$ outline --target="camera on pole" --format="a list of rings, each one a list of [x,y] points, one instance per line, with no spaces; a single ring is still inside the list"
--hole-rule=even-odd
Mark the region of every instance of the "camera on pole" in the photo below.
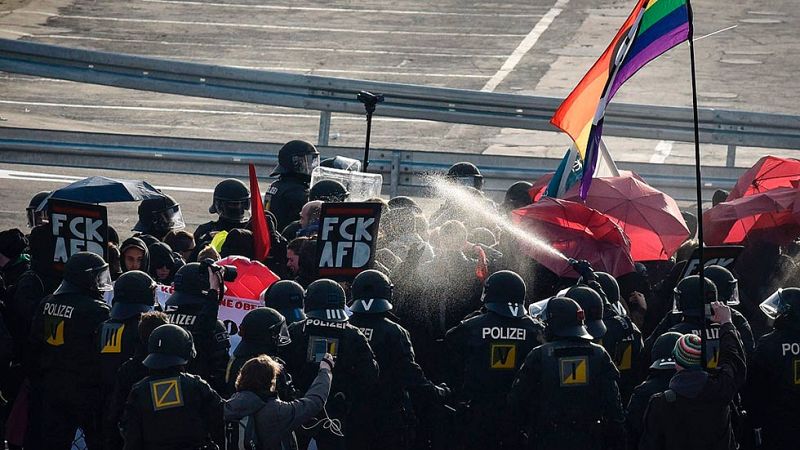
[[[356,98],[365,105],[364,106],[366,113],[367,127],[364,159],[363,164],[363,171],[366,172],[369,164],[369,151],[371,131],[371,126],[372,116],[376,108],[377,104],[384,101],[384,96],[381,94],[375,94],[365,91],[360,91]]]

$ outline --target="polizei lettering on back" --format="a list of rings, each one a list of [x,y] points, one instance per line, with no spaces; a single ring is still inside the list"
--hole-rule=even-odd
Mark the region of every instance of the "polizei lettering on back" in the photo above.
[[[56,317],[71,318],[74,308],[73,306],[62,305],[58,304],[49,303],[45,303],[44,307],[44,311],[48,316]]]
[[[194,315],[180,314],[169,314],[168,319],[169,323],[176,325],[186,326],[190,326],[194,325],[197,318],[198,317]]]
[[[515,340],[519,340],[523,341],[526,340],[526,334],[527,330],[520,328],[492,327],[485,328],[482,328],[482,339],[488,339],[486,338],[494,339]]]

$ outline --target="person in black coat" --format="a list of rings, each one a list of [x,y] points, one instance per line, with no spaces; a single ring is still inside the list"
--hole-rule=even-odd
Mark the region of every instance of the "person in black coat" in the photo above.
[[[734,450],[738,448],[731,424],[731,403],[745,381],[746,371],[744,351],[736,330],[731,321],[730,307],[717,302],[711,304],[713,312],[712,320],[720,325],[720,346],[717,370],[709,373],[702,369],[702,338],[693,334],[685,334],[676,343],[673,353],[677,373],[670,381],[668,390],[652,396],[645,413],[644,424],[639,446],[640,450]]]

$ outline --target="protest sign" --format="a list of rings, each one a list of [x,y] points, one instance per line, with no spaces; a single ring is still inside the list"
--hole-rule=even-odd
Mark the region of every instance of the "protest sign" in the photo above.
[[[317,241],[317,265],[319,277],[334,279],[340,281],[350,281],[360,272],[372,267],[381,212],[381,205],[377,203],[366,203],[326,203],[322,205],[320,220],[320,229]]]
[[[107,211],[104,206],[54,199],[48,199],[50,224],[55,243],[53,264],[59,272],[71,255],[82,251],[88,251],[99,255],[108,260],[107,232],[108,228]]]
[[[736,259],[743,250],[743,246],[712,246],[708,247],[704,247],[703,251],[704,267],[712,265],[718,265],[726,268],[732,270],[735,263]],[[686,264],[683,270],[683,274],[681,278],[692,275],[698,274],[699,264],[699,250],[695,249],[691,257]]]

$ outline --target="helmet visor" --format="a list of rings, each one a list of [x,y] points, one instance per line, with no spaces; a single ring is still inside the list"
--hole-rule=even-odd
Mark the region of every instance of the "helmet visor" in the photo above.
[[[161,230],[176,230],[185,228],[185,223],[178,203],[161,211],[153,212],[153,223],[156,229]]]
[[[43,210],[37,212],[35,207],[26,207],[26,212],[28,227],[32,228],[43,223],[47,216],[47,212]]]
[[[304,174],[310,176],[312,172],[315,168],[319,166],[320,160],[319,153],[310,153],[312,154],[296,155],[292,156],[292,165],[295,173]]]
[[[233,221],[242,222],[250,219],[250,198],[239,200],[225,200],[217,199],[215,202],[215,208],[220,217]]]
[[[113,290],[113,284],[110,273],[107,263],[102,269],[98,269],[94,272],[96,289],[101,292],[107,292]]]
[[[478,190],[482,190],[484,181],[482,175],[469,175],[467,176],[461,176],[452,178],[452,181],[456,184],[469,187],[472,187]]]
[[[287,346],[292,342],[290,336],[287,325],[284,319],[278,326],[278,332],[274,335],[276,344],[279,347]]]
[[[531,316],[535,318],[539,318],[545,315],[549,299],[545,299],[534,303],[529,306],[529,312]]]
[[[771,319],[774,320],[783,313],[784,307],[782,299],[782,289],[779,289],[771,295],[758,306],[766,316]]]
[[[361,161],[355,159],[339,156],[335,156],[333,163],[333,168],[349,171],[355,171],[357,172],[361,170]]]

